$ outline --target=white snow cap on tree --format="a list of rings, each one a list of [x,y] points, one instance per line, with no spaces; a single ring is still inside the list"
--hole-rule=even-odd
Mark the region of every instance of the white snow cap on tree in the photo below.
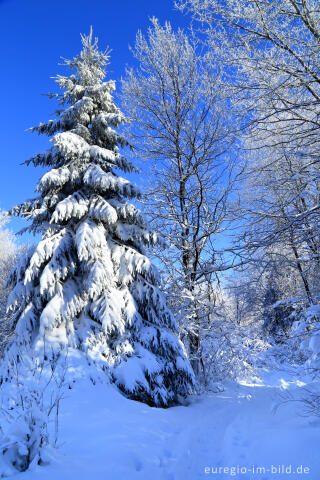
[[[157,242],[157,236],[145,225],[138,209],[126,199],[138,198],[140,192],[131,182],[115,173],[119,169],[125,172],[136,171],[135,167],[120,153],[119,147],[128,146],[128,142],[116,129],[127,120],[113,101],[114,81],[103,81],[109,56],[107,51],[100,52],[91,31],[88,36],[82,36],[83,49],[78,57],[64,63],[76,73],[69,76],[59,76],[55,79],[63,91],[63,95],[51,95],[57,98],[61,107],[55,118],[30,130],[51,136],[52,147],[25,162],[50,167],[37,186],[39,196],[12,209],[11,213],[31,220],[30,232],[42,233],[42,238],[35,250],[10,276],[14,287],[9,299],[10,309],[15,312],[16,334],[7,354],[18,352],[22,346],[38,352],[81,350],[89,362],[108,370],[111,378],[128,397],[158,406],[169,406],[191,391],[193,375],[182,344],[177,337],[175,320],[158,288],[159,281],[156,269],[146,255],[145,248]]]

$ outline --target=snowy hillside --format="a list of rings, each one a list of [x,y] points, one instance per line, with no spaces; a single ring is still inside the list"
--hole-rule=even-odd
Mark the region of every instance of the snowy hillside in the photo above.
[[[320,175],[320,0],[171,0],[130,2],[80,1],[28,2],[28,11],[13,1],[0,0],[0,23],[3,34],[0,85],[2,95],[0,201],[0,477],[21,480],[197,480],[209,479],[280,480],[320,480],[320,474]],[[46,90],[45,76],[54,80],[47,95],[47,108],[34,98]],[[78,55],[70,35],[85,28]],[[23,219],[22,244],[14,239],[13,232]],[[30,124],[33,141],[18,135]],[[62,57],[55,78],[52,62]],[[130,46],[125,56],[121,52],[121,41]]]
[[[60,423],[60,449],[54,453],[50,466],[35,467],[30,471],[14,476],[19,480],[83,480],[91,478],[98,480],[136,480],[198,480],[206,478],[237,478],[247,480],[254,478],[264,480],[295,478],[308,478],[315,480],[320,477],[320,459],[310,447],[320,443],[320,420],[302,416],[301,404],[292,402],[281,405],[274,412],[274,406],[281,402],[282,395],[289,391],[297,397],[302,394],[303,384],[285,374],[273,374],[269,384],[243,385],[230,383],[224,392],[201,397],[192,397],[190,406],[181,406],[168,409],[156,409],[124,398],[114,387],[102,384],[94,386],[89,383],[78,383],[72,390],[68,390],[63,404]],[[277,468],[309,468],[308,473],[296,475],[271,473],[272,465]],[[229,468],[228,473],[214,474],[221,467]],[[265,473],[258,469],[253,476],[252,469],[265,468]]]

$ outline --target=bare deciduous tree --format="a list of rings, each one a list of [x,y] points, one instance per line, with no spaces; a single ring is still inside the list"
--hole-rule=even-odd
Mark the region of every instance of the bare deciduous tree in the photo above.
[[[199,370],[201,351],[201,322],[208,321],[208,316],[214,304],[214,281],[213,266],[217,268],[219,261],[216,245],[217,236],[226,228],[228,213],[227,203],[236,178],[241,169],[230,152],[234,140],[231,134],[226,105],[220,86],[221,74],[203,52],[193,36],[188,36],[181,30],[174,32],[169,23],[162,26],[154,18],[146,38],[140,31],[137,36],[133,54],[138,63],[137,68],[128,70],[126,77],[122,82],[124,108],[132,120],[131,137],[138,154],[150,162],[151,186],[147,206],[151,220],[163,235],[169,247],[164,254],[159,251],[159,256],[172,302],[186,329],[190,353],[195,371]]]
[[[208,35],[208,43],[225,71],[224,79],[228,83],[233,101],[241,105],[242,116],[238,118],[238,124],[242,126],[250,140],[251,157],[256,159],[251,165],[251,174],[254,180],[251,184],[253,201],[246,211],[246,229],[250,231],[246,238],[246,244],[250,251],[249,257],[258,247],[269,248],[282,244],[287,254],[287,262],[298,271],[309,305],[314,302],[312,289],[318,285],[312,285],[311,277],[316,278],[319,274],[319,219],[320,197],[319,141],[320,71],[319,55],[320,51],[320,10],[317,0],[278,0],[274,1],[264,0],[179,0],[180,9],[190,11]]]

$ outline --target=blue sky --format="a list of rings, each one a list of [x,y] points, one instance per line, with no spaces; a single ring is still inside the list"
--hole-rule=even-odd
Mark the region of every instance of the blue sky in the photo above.
[[[169,19],[174,26],[182,26],[187,23],[183,15],[175,10],[173,0],[55,0],[51,2],[44,0],[0,0],[0,30],[1,34],[0,51],[1,64],[0,87],[1,110],[0,123],[0,160],[1,164],[0,185],[0,209],[8,209],[14,205],[34,196],[34,190],[42,172],[41,168],[28,167],[20,165],[26,159],[50,146],[48,138],[27,132],[26,129],[50,118],[55,109],[55,103],[42,94],[57,90],[51,77],[66,71],[59,65],[60,57],[71,58],[81,50],[80,33],[87,33],[92,26],[102,48],[109,46],[112,50],[108,77],[119,80],[124,73],[126,64],[133,64],[128,46],[134,44],[135,36],[138,28],[145,32],[149,24],[149,18],[154,15],[162,22]],[[23,221],[13,221],[10,226],[16,231],[23,226]]]

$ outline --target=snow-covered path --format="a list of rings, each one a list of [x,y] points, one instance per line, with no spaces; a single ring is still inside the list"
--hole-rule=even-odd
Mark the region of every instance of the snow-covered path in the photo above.
[[[279,377],[272,385],[230,385],[225,392],[194,399],[191,405],[177,407],[165,410],[152,408],[123,398],[113,387],[103,385],[79,384],[66,395],[61,420],[60,440],[63,444],[51,466],[38,467],[33,471],[17,475],[20,480],[76,480],[85,479],[106,480],[198,480],[206,478],[256,480],[306,479],[315,480],[320,479],[320,457],[317,453],[320,442],[320,420],[299,415],[300,404],[293,402],[283,404],[274,412],[274,405],[280,401],[280,396],[284,386],[294,392],[299,390],[299,386],[290,385]],[[282,468],[300,469],[296,474],[272,472],[272,470]],[[299,473],[302,467],[305,473]]]

